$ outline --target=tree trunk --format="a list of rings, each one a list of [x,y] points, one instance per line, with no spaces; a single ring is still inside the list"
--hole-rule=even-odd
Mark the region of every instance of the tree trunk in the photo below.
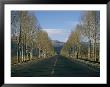
[[[20,63],[20,47],[18,42],[17,49],[17,63]]]
[[[88,60],[91,60],[91,39],[89,42],[88,53]]]
[[[31,49],[30,54],[30,60],[32,60],[33,52],[32,54],[33,49]]]
[[[22,63],[24,61],[23,54],[23,45],[21,49],[21,53]]]
[[[21,45],[19,51],[19,56],[20,64],[22,62],[21,55],[22,55],[21,50]]]
[[[94,54],[95,52],[94,57],[95,61],[97,61],[97,55],[96,46],[96,42],[95,40],[94,47]]]
[[[39,59],[40,57],[40,47],[39,49]]]
[[[78,56],[79,52],[78,54],[79,50],[77,45],[77,52],[76,56],[77,54],[77,58],[78,60]]]

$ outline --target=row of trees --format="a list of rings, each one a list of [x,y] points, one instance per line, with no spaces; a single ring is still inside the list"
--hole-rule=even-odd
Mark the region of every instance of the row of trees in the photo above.
[[[54,50],[52,46],[51,42],[48,36],[47,32],[46,32],[42,30],[40,25],[37,19],[34,14],[34,12],[22,11],[12,11],[11,14],[11,52],[12,58],[16,58],[16,62],[19,63],[26,61],[32,60],[34,58],[42,58],[40,57],[46,58],[48,55],[48,57],[52,55],[54,55]]]
[[[81,19],[79,23],[80,24],[77,24],[74,30],[75,31],[72,31],[69,37],[62,50],[61,49],[61,54],[68,57],[68,56],[74,58],[79,58],[88,60],[93,61],[99,62],[100,58],[99,60],[99,52],[100,48],[99,44],[100,40],[100,12],[98,11],[85,11],[81,13]]]

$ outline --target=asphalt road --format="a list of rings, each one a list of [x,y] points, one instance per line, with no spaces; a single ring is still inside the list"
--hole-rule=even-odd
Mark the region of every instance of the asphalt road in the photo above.
[[[100,75],[100,69],[92,67],[90,67],[82,63],[79,63],[75,61],[73,61],[69,59],[59,55],[56,55],[56,56],[46,59],[42,60],[38,62],[39,61],[33,61],[26,63],[18,65],[15,65],[11,67],[11,76],[14,77],[99,77]]]

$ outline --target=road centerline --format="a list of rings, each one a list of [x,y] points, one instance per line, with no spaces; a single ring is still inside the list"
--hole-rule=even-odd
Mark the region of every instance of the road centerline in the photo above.
[[[56,57],[56,59],[53,66],[51,73],[52,76],[54,74],[54,70],[58,59]]]

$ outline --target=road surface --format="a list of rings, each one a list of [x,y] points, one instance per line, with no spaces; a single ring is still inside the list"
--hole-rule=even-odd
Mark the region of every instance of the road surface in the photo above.
[[[73,61],[69,59],[59,55],[56,55],[56,56],[46,59],[39,61],[33,61],[26,63],[18,65],[15,65],[11,67],[11,76],[14,77],[99,77],[100,75],[100,69],[92,67],[90,67],[85,64],[76,62],[77,61]]]

